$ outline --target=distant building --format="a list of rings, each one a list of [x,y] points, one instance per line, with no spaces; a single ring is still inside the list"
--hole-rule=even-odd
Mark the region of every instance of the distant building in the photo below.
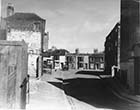
[[[90,54],[89,57],[89,69],[98,70],[104,70],[104,53],[93,53],[95,54]]]
[[[120,25],[118,22],[106,38],[105,45],[104,43],[105,49],[105,73],[107,74],[111,74],[112,67],[115,66],[119,68],[120,68]]]
[[[76,58],[77,58],[76,62],[77,60],[77,69],[89,69],[89,57],[88,59],[89,55],[89,54],[88,54],[81,53],[77,54]]]
[[[52,69],[63,69],[63,68],[66,64],[66,57],[65,56],[70,52],[64,49],[55,49],[57,48],[53,49],[54,48],[50,49],[47,51],[43,53],[43,55],[44,59],[51,58],[52,62]]]
[[[104,69],[104,53],[82,53],[78,52],[77,54],[77,48],[75,52],[76,53],[70,53],[66,55],[67,62],[69,69],[88,69],[99,70]]]
[[[42,71],[42,62],[42,58],[41,54],[43,51],[43,45],[45,26],[45,20],[41,18],[37,15],[33,13],[14,13],[14,6],[13,8],[11,4],[10,6],[7,7],[7,17],[5,18],[7,25],[7,36],[6,40],[13,41],[19,41],[24,40],[28,45],[29,61],[28,59],[29,68],[28,66],[30,74],[35,74],[37,69],[37,72],[41,73]],[[39,56],[39,64],[37,64],[37,59]],[[39,68],[39,72],[38,70]]]
[[[66,55],[66,58],[67,64],[70,70],[71,69],[77,69],[77,58],[76,54],[75,54],[70,53]]]

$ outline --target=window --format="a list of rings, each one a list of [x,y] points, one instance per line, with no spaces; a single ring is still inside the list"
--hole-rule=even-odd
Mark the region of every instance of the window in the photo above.
[[[103,62],[103,58],[101,56],[100,61],[101,62]]]
[[[90,57],[90,62],[94,62],[95,58],[94,57]]]
[[[78,57],[79,62],[80,61],[84,61],[84,58],[82,57]]]
[[[40,23],[34,23],[33,26],[33,30],[39,32],[40,30]]]
[[[79,68],[82,68],[83,67],[83,63],[79,63]]]

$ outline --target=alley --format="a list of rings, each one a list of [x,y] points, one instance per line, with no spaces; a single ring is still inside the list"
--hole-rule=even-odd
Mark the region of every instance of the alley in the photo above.
[[[81,75],[80,72],[75,73],[75,74],[73,73],[73,78],[71,73],[69,76],[70,73],[68,72],[61,72],[61,77],[64,73],[63,88],[67,96],[68,101],[71,106],[72,110],[92,110],[105,109],[122,110],[139,110],[140,107],[138,103],[136,103],[122,99],[118,97],[115,95],[114,94],[109,87],[103,80],[98,77],[98,72],[81,72]],[[60,87],[55,83],[52,84],[56,86]],[[57,79],[62,80],[61,78],[57,78]],[[87,73],[93,73],[92,75]]]

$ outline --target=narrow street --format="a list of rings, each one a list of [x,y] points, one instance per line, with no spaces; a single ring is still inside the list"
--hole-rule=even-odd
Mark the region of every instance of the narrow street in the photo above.
[[[40,0],[0,0],[0,110],[77,110],[140,110],[140,0]]]
[[[80,72],[76,70],[63,71],[59,70],[55,71],[53,69],[52,74],[44,74],[40,80],[36,79],[32,77],[30,79],[30,89],[29,102],[26,109],[29,110],[139,110],[140,108],[140,103],[138,103],[117,96],[110,87],[105,81],[105,80],[100,79],[99,74],[102,74],[102,72],[90,71],[86,72],[84,71],[80,71]]]
[[[98,77],[98,73],[94,72],[93,73],[94,73],[93,75],[86,73],[82,72],[82,74],[81,75],[79,71],[78,74],[73,74],[73,76],[72,78],[72,74],[70,75],[69,75],[70,73],[66,72],[62,72],[61,75],[61,77],[63,73],[64,75],[63,74],[64,78],[63,83],[63,88],[67,96],[68,101],[71,106],[71,109],[74,110],[88,110],[105,109],[122,110],[138,110],[140,109],[140,105],[137,103],[136,103],[122,99],[116,96],[111,90],[108,85],[106,85],[104,81]],[[92,73],[92,72],[88,72],[91,73]],[[61,81],[61,78],[60,79]]]

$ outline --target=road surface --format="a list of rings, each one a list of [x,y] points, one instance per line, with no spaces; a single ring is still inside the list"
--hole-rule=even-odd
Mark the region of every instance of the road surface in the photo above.
[[[65,73],[65,72],[63,73],[65,77],[63,81],[63,88],[67,96],[67,98],[71,106],[72,110],[98,110],[103,109],[123,110],[140,110],[140,104],[138,103],[133,102],[125,100],[121,98],[116,96],[109,87],[110,86],[106,85],[104,81],[98,77],[98,74],[91,74],[89,75],[83,72],[81,73],[83,74],[77,73],[79,74],[73,74],[73,78],[70,74],[71,77],[69,77],[69,74],[71,73]],[[80,76],[81,74],[81,78]]]

